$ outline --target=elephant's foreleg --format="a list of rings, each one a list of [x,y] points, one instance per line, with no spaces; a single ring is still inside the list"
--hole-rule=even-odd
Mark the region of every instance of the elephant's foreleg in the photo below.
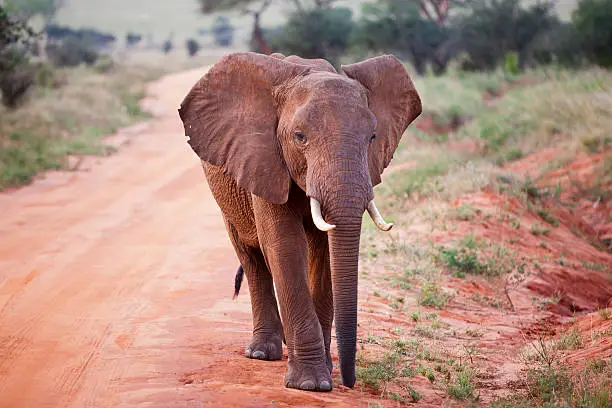
[[[271,275],[267,267],[261,249],[250,247],[241,242],[234,228],[226,222],[230,238],[246,275],[250,293],[253,319],[253,336],[251,341],[245,349],[245,355],[250,358],[266,360],[280,360],[282,356],[282,350],[283,330],[279,314]]]
[[[308,241],[308,282],[310,290],[323,335],[328,368],[331,372],[333,367],[332,363],[330,349],[332,324],[333,318],[333,301],[328,241],[326,233],[318,230],[310,220],[309,220],[305,225]]]
[[[286,205],[274,205],[254,196],[253,205],[258,232],[258,238],[265,258],[272,274],[279,300],[279,304],[288,351],[288,368],[285,378],[286,387],[310,390],[329,391],[332,387],[331,375],[328,368],[322,331],[309,290],[307,274],[308,262],[308,245],[301,214],[293,209],[290,202]]]

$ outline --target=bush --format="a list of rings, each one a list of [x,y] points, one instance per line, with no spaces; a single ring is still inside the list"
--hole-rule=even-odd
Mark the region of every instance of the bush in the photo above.
[[[4,75],[0,75],[0,92],[2,96],[2,101],[5,106],[12,109],[16,108],[23,99],[30,87],[35,84],[35,81],[33,73],[30,69],[22,69]]]
[[[126,45],[129,47],[133,46],[139,43],[142,39],[142,35],[130,32],[129,31],[126,35]]]
[[[538,3],[527,8],[521,7],[520,0],[483,0],[473,4],[469,13],[459,19],[458,26],[462,50],[466,52],[468,57],[466,65],[475,70],[494,70],[503,64],[506,53],[511,52],[518,52],[520,69],[530,63],[530,52],[537,39],[557,24],[558,20],[554,13],[553,3]]]
[[[532,44],[530,48],[528,57],[532,65],[547,65],[555,63],[568,67],[577,67],[582,64],[583,57],[583,53],[574,24],[555,21],[549,30],[538,37]]]
[[[34,72],[35,82],[39,87],[46,88],[58,88],[61,86],[61,82],[56,76],[56,74],[53,68],[49,63],[39,62],[33,65]]]
[[[107,74],[111,72],[115,67],[115,62],[110,56],[106,55],[102,55],[96,62],[93,67],[96,71],[100,73]]]
[[[0,95],[2,98],[2,103],[9,108],[15,108],[25,95],[28,90],[35,82],[34,75],[31,68],[27,54],[34,36],[33,32],[25,23],[11,19],[2,7],[0,7]]]
[[[170,53],[173,48],[173,44],[171,40],[169,39],[165,41],[162,46],[162,51],[166,54]]]
[[[215,44],[226,47],[231,45],[233,41],[233,33],[234,29],[231,25],[228,18],[224,16],[218,16],[215,21],[212,27],[212,33],[214,37]]]
[[[91,66],[91,65],[95,64],[99,57],[98,52],[88,43],[73,37],[69,37],[58,43],[48,43],[46,49],[47,56],[53,63],[55,65],[59,67],[74,67],[84,63]]]
[[[186,45],[188,52],[189,56],[191,57],[195,56],[200,49],[201,47],[199,43],[194,39],[191,38],[186,41]]]
[[[331,9],[316,9],[300,13],[293,13],[280,33],[271,38],[270,44],[274,50],[286,54],[295,54],[305,58],[325,58],[334,64],[341,55],[345,53],[348,47],[350,34],[353,28],[352,11],[347,8],[333,8]]]
[[[577,8],[572,15],[572,21],[576,29],[580,44],[584,54],[589,61],[598,65],[608,68],[612,67],[612,0],[580,0]]]
[[[516,76],[520,74],[519,59],[519,55],[515,52],[508,52],[505,56],[504,70],[507,76]]]

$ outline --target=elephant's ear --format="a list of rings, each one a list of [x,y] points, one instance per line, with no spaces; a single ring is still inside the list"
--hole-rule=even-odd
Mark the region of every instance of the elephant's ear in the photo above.
[[[404,132],[407,128],[421,113],[422,109],[421,100],[406,69],[396,57],[391,54],[372,58],[359,63],[341,66],[342,71],[349,77],[361,83],[368,90],[368,101],[370,110],[374,113],[377,121],[376,138],[370,147],[369,156],[369,166],[373,186],[381,183],[381,174],[389,164]]]
[[[260,54],[247,52],[231,54],[223,58],[209,70],[191,90],[182,102],[179,112],[190,146],[203,161],[221,167],[234,178],[239,186],[273,203],[282,204],[287,201],[291,182],[290,176],[282,155],[280,145],[276,135],[277,120],[277,108],[274,96],[275,89],[289,80],[307,72],[308,68]]]

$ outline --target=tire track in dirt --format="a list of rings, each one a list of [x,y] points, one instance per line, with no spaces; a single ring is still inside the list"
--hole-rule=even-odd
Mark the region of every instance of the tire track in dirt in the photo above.
[[[311,406],[365,406],[372,396],[359,390],[335,390],[327,395],[284,389],[282,382],[287,361],[269,363],[245,359],[242,354],[251,332],[250,302],[246,285],[237,301],[232,301],[233,274],[238,263],[226,234],[220,212],[209,191],[198,160],[182,138],[183,130],[176,110],[182,98],[206,70],[198,69],[165,77],[150,86],[149,96],[157,118],[133,132],[118,154],[102,159],[85,159],[86,172],[51,172],[28,187],[0,195],[0,407],[100,407]],[[337,369],[333,377],[339,382]]]

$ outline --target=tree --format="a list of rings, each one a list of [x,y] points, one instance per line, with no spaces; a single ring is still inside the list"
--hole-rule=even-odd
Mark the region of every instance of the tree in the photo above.
[[[266,54],[271,54],[273,51],[267,41],[260,23],[260,16],[267,10],[274,0],[198,0],[199,2],[201,11],[206,14],[233,10],[237,10],[246,15],[251,15],[253,18],[253,24],[251,44],[254,45],[255,51]],[[275,0],[278,1],[286,1],[294,7],[294,13],[305,15],[311,11],[301,2],[304,0]],[[313,9],[330,9],[336,0],[313,0],[314,5]]]
[[[230,46],[233,41],[233,35],[234,27],[230,23],[229,19],[224,16],[218,16],[215,21],[211,30],[214,38],[215,44],[222,46]]]
[[[539,2],[527,8],[522,8],[520,0],[481,0],[471,5],[469,13],[460,18],[458,23],[462,48],[468,55],[470,68],[478,70],[493,70],[502,63],[507,52],[518,52],[519,60],[522,69],[529,61],[531,50],[538,39],[555,26],[557,19],[554,13],[554,5],[549,2]]]
[[[34,84],[34,77],[29,62],[27,54],[31,41],[35,34],[24,22],[10,17],[2,5],[0,5],[0,94],[2,97],[2,103],[11,108],[15,108],[29,88]]]
[[[66,0],[6,0],[4,1],[6,9],[13,13],[21,20],[28,20],[37,15],[42,16],[46,23],[52,22],[57,12],[64,4]]]
[[[409,1],[403,0],[408,5],[417,6],[423,18],[435,23],[439,26],[443,26],[447,24],[452,8],[459,8],[469,6],[473,0],[407,0]],[[382,3],[390,4],[395,0],[383,0]]]
[[[578,34],[578,40],[587,59],[594,63],[604,67],[612,68],[612,0],[581,0],[573,14],[572,21]]]
[[[389,0],[384,3],[367,3],[363,5],[362,18],[353,38],[353,43],[363,49],[395,53],[402,57],[410,59],[417,72],[422,75],[429,63],[436,74],[442,74],[455,53],[456,43],[452,28],[441,24],[424,16],[416,2],[407,2],[403,0]]]
[[[316,8],[308,11],[295,12],[291,15],[283,30],[272,38],[272,43],[279,52],[287,54],[295,54],[305,58],[325,58],[333,64],[337,62],[337,58],[346,51],[354,24],[352,20],[352,11],[347,8]]]
[[[186,47],[188,51],[188,55],[191,57],[195,56],[197,54],[201,47],[199,43],[195,40],[195,39],[191,38],[186,41]]]

